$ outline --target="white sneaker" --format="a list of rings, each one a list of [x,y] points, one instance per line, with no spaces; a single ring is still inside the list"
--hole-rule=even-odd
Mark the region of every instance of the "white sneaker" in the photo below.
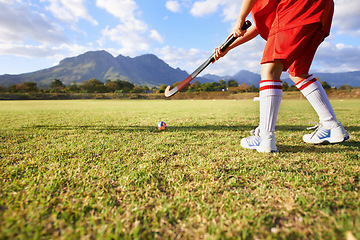
[[[259,152],[264,152],[268,153],[277,151],[277,148],[275,142],[275,134],[270,134],[263,137],[260,137],[259,130],[259,128],[255,128],[257,129],[251,131],[252,136],[245,138],[244,137],[241,141],[241,146],[248,149],[254,149]]]
[[[303,137],[304,142],[309,143],[316,144],[335,143],[339,143],[349,139],[349,135],[339,121],[332,126],[330,127],[326,127],[319,123],[314,127],[308,128],[309,129],[307,130],[316,128],[316,129],[313,133],[305,135]]]

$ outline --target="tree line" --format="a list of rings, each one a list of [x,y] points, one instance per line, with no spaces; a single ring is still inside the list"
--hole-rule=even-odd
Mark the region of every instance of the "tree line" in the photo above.
[[[59,79],[54,79],[50,84],[48,88],[40,89],[35,82],[26,82],[12,85],[8,87],[0,87],[1,92],[21,93],[36,92],[48,92],[71,93],[163,93],[168,85],[162,85],[159,87],[154,87],[142,86],[118,79],[114,81],[110,80],[103,82],[97,79],[91,79],[88,81],[84,81],[80,83],[74,82],[70,85],[66,85]],[[224,81],[226,80],[220,80],[219,82],[205,83],[202,84],[198,81],[193,82],[195,83],[190,84],[183,89],[183,91],[194,92],[217,91],[225,91],[242,92],[259,91],[254,85],[249,86],[246,84],[239,85],[235,80]],[[177,82],[172,87],[176,86],[181,82]]]
[[[59,79],[54,79],[47,89],[40,89],[35,82],[26,82],[12,85],[7,88],[0,86],[0,92],[21,93],[47,92],[70,93],[164,93],[165,89],[168,85],[162,85],[159,87],[154,87],[142,86],[130,83],[130,82],[118,79],[114,81],[110,80],[103,82],[97,79],[91,79],[88,81],[84,81],[80,83],[74,82],[67,86]],[[249,85],[245,83],[240,84],[234,80],[220,80],[219,82],[205,83],[201,84],[198,80],[186,86],[182,91],[191,92],[227,91],[231,93],[253,92],[257,92],[260,90],[253,85]],[[283,86],[283,91],[296,91],[297,89],[294,85],[290,86],[284,81]],[[321,82],[325,90],[331,89],[331,86],[325,82]],[[177,86],[181,82],[177,82],[172,87]],[[347,86],[346,86],[340,88],[350,88],[352,87]]]

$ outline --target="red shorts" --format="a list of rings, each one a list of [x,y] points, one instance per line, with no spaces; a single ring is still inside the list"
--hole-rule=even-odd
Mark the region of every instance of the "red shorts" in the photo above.
[[[292,76],[298,76],[304,74],[308,74],[315,54],[320,44],[328,34],[323,31],[321,23],[315,23],[278,32],[268,37],[261,64],[272,62],[277,59],[281,60],[284,66],[284,71],[289,70],[289,74]]]

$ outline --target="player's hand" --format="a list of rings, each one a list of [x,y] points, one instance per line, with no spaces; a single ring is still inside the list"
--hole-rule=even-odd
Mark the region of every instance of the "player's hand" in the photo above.
[[[220,58],[225,56],[228,52],[228,50],[225,50],[223,53],[221,50],[221,46],[223,45],[218,46],[218,47],[214,49],[214,57],[215,61],[219,60]]]
[[[246,30],[242,30],[242,26],[244,25],[245,21],[246,20],[238,19],[233,29],[233,35],[238,38],[239,37],[243,37],[246,32]]]
[[[223,57],[229,52],[230,48],[227,48],[223,53],[221,50],[222,45],[219,45],[218,47],[214,49],[214,57],[215,61],[219,60],[222,56]],[[231,33],[227,39],[228,40],[232,35]]]

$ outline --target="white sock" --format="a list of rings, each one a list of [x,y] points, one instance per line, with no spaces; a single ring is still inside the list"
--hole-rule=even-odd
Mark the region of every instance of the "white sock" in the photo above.
[[[260,126],[259,124],[260,130],[260,136],[272,135],[275,131],[276,122],[279,108],[281,101],[283,93],[282,88],[282,81],[278,80],[261,80],[260,83]]]
[[[327,95],[324,89],[321,84],[316,78],[311,75],[311,76],[297,83],[296,86],[307,99],[310,103],[318,115],[321,123],[325,126],[331,127],[334,123],[338,123],[336,117]]]

